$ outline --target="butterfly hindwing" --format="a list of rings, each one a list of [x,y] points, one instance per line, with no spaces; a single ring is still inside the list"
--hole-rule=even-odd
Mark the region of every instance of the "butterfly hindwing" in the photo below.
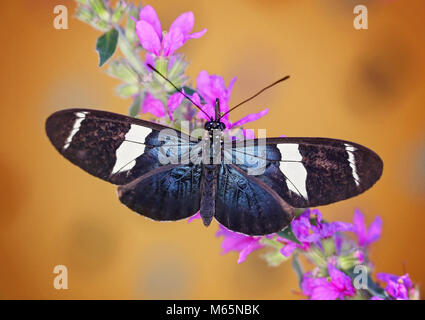
[[[200,185],[202,169],[200,165],[170,165],[163,166],[148,173],[128,184],[118,187],[118,193],[120,201],[132,210],[138,213],[155,220],[166,221],[177,220],[189,217],[197,212],[200,206]]]
[[[232,164],[222,164],[218,174],[218,188],[216,199],[215,218],[228,229],[250,235],[264,235],[280,231],[289,224],[294,215],[294,210],[270,187],[255,176],[247,175],[243,170]]]

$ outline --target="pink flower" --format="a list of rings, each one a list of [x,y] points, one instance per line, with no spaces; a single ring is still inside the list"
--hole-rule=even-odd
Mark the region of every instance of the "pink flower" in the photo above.
[[[143,113],[150,113],[159,118],[166,116],[164,105],[162,101],[153,97],[154,96],[147,92],[145,98],[143,102],[142,109]],[[172,122],[173,120],[173,113],[180,105],[184,97],[181,93],[177,92],[169,96],[167,106],[167,112],[169,117]]]
[[[142,109],[143,113],[150,113],[154,115],[155,116],[160,118],[165,116],[165,112],[163,104],[159,99],[154,98],[151,94],[147,92],[145,96],[145,98],[143,102]]]
[[[363,214],[356,208],[353,220],[354,225],[353,230],[356,233],[358,238],[358,242],[360,246],[369,246],[372,242],[376,241],[380,238],[382,230],[382,220],[378,215],[375,219],[370,225],[368,230],[365,223],[365,218]]]
[[[343,272],[337,269],[331,262],[328,266],[328,271],[329,277],[321,277],[315,278],[311,272],[305,273],[301,285],[304,294],[312,300],[331,300],[342,299],[348,296],[353,296],[355,293],[355,289],[352,284],[350,277]]]
[[[378,273],[377,276],[378,279],[383,282],[386,282],[387,284],[386,290],[389,295],[395,299],[400,300],[409,300],[409,292],[413,287],[412,282],[408,274],[399,277],[395,275],[387,273]]]
[[[320,247],[319,239],[325,238],[333,236],[335,233],[343,231],[352,231],[352,224],[341,222],[332,222],[330,223],[322,222],[322,217],[321,212],[317,209],[312,210],[308,209],[306,211],[294,219],[291,223],[291,228],[295,236],[301,244],[285,239],[279,239],[287,244],[281,249],[281,253],[286,257],[290,256],[295,249],[308,250],[310,246],[310,244],[315,243]],[[315,219],[315,223],[312,223],[311,219]]]
[[[228,87],[226,88],[224,80],[221,76],[213,75],[209,75],[207,71],[203,70],[198,75],[196,83],[197,83],[197,89],[200,95],[202,96],[206,103],[203,107],[204,111],[211,117],[209,118],[202,112],[198,112],[198,117],[208,120],[211,118],[214,118],[214,109],[217,97],[219,99],[220,105],[220,112],[225,112],[229,110],[229,104],[230,97],[234,83],[236,80],[236,76],[231,80]]]
[[[269,109],[267,108],[257,113],[252,114],[248,114],[248,115],[233,123],[231,127],[236,127],[241,126],[247,123],[255,121],[263,117],[268,114]]]
[[[202,107],[204,111],[208,114],[208,116],[202,112],[198,112],[198,118],[209,120],[215,116],[215,109],[216,99],[219,99],[221,113],[226,113],[229,109],[229,102],[233,86],[236,80],[236,76],[231,80],[227,88],[226,87],[224,79],[220,76],[216,75],[209,75],[207,71],[204,70],[199,73],[197,79],[197,89],[199,93],[205,101],[205,105],[201,106],[199,96],[196,94],[193,98],[196,103]],[[255,121],[266,115],[268,113],[268,109],[264,110],[254,114],[250,114],[233,123],[229,122],[229,115],[224,116],[221,120],[226,126],[226,129],[230,129],[236,127],[241,126],[247,123]],[[245,137],[254,138],[253,132],[251,131],[244,130]]]
[[[227,229],[221,225],[219,225],[219,229],[216,234],[217,237],[223,236],[225,238],[221,244],[222,254],[225,254],[231,251],[239,251],[239,258],[237,263],[241,263],[246,260],[247,257],[250,253],[263,247],[263,245],[259,243],[261,237],[248,236],[231,231]]]
[[[140,10],[139,19],[136,24],[136,32],[139,38],[140,42],[144,49],[158,56],[162,56],[167,57],[171,55],[189,39],[201,37],[207,30],[205,29],[199,32],[191,34],[190,33],[194,25],[194,16],[192,12],[187,12],[180,15],[172,24],[168,32],[164,33],[162,30],[161,24],[156,12],[151,6],[147,5]]]
[[[316,209],[314,209],[313,211],[312,209],[312,214],[316,216],[316,226],[313,225],[312,228],[314,233],[319,234],[320,238],[325,238],[333,236],[335,233],[339,232],[352,231],[353,229],[353,225],[349,223],[341,222],[338,221],[334,222],[322,223],[322,215],[320,211]]]
[[[167,106],[167,110],[170,120],[173,121],[173,112],[179,107],[182,102],[184,98],[184,97],[180,92],[176,92],[169,97]],[[184,92],[184,88],[182,91]]]

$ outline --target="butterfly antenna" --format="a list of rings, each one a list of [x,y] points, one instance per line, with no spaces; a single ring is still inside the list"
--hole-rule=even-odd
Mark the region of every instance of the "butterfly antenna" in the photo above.
[[[279,83],[284,81],[291,77],[288,75],[278,80],[266,87],[261,90],[254,95],[249,98],[245,100],[233,107],[221,116],[219,120],[240,106],[249,101],[253,99],[259,95],[263,92]]]
[[[147,64],[149,68],[150,68],[162,78],[170,84],[180,93],[187,99],[195,106],[206,115],[206,116],[212,120],[212,117],[209,115],[197,104],[187,95],[186,95],[182,89],[180,89],[175,85],[167,78],[158,71],[155,67],[150,64]]]

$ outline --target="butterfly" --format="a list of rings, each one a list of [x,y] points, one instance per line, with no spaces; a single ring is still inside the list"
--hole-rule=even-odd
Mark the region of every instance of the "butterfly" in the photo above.
[[[280,231],[289,225],[295,215],[295,208],[305,208],[324,205],[356,196],[373,186],[382,174],[383,162],[375,152],[359,144],[338,139],[298,137],[249,139],[243,142],[223,140],[224,123],[220,121],[219,104],[218,99],[215,108],[215,116],[205,123],[205,137],[196,137],[160,124],[105,111],[86,109],[67,109],[54,113],[46,120],[46,133],[53,145],[64,157],[90,174],[118,186],[118,199],[130,209],[148,218],[161,221],[173,221],[191,217],[199,211],[204,224],[208,226],[213,218],[230,230],[248,235],[265,235]],[[162,132],[169,132],[165,138]]]

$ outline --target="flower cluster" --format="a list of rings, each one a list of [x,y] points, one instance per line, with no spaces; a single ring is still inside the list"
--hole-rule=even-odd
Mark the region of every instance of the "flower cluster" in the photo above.
[[[177,52],[188,40],[201,38],[206,34],[207,29],[192,33],[195,21],[193,12],[184,12],[176,18],[168,30],[163,30],[161,22],[155,10],[150,6],[136,6],[124,0],[117,1],[114,8],[110,7],[110,2],[102,0],[78,0],[76,17],[104,33],[98,40],[96,48],[100,57],[100,65],[108,64],[107,73],[123,82],[117,88],[117,93],[124,98],[132,98],[129,114],[136,117],[148,113],[153,116],[153,120],[179,128],[179,123],[183,120],[189,121],[194,128],[202,127],[204,122],[214,116],[214,109],[217,97],[220,102],[221,121],[225,123],[227,132],[231,134],[235,129],[264,116],[268,113],[268,109],[244,117],[231,123],[228,113],[230,98],[237,77],[232,78],[227,86],[223,77],[209,73],[204,70],[200,71],[196,79],[196,86],[193,87],[185,73],[188,66],[184,56]],[[292,257],[294,268],[300,280],[300,286],[304,295],[310,299],[419,299],[419,294],[408,274],[401,276],[383,273],[378,273],[376,277],[383,284],[382,288],[368,274],[374,269],[369,260],[369,245],[379,239],[382,229],[382,221],[378,216],[367,229],[363,213],[357,210],[354,215],[353,223],[323,221],[321,213],[318,209],[299,211],[297,216],[288,227],[280,232],[266,236],[248,236],[233,232],[220,225],[216,235],[223,238],[221,245],[223,254],[233,251],[239,252],[238,264],[244,262],[251,252],[264,248],[270,249],[264,258],[271,265],[276,266]],[[204,112],[197,111],[186,98],[171,85],[151,70],[149,65],[153,65],[162,74],[189,96]],[[304,272],[298,255],[304,255],[312,267],[309,272]],[[356,270],[360,265],[367,274],[358,282]],[[254,137],[253,131],[242,129],[243,136],[250,138]],[[121,50],[122,56],[111,60],[117,47]],[[198,213],[189,219],[189,222],[200,217]],[[349,233],[357,235],[357,241],[353,240]]]
[[[234,251],[240,252],[238,262],[243,262],[252,251],[266,247],[273,249],[264,256],[270,265],[278,265],[292,255],[296,265],[302,291],[304,295],[310,299],[369,299],[373,300],[412,299],[419,299],[419,293],[418,288],[414,286],[408,274],[400,276],[384,273],[377,273],[376,278],[387,285],[383,289],[368,276],[373,267],[368,258],[368,246],[379,239],[382,231],[382,220],[378,216],[367,229],[363,213],[356,209],[352,223],[336,222],[323,222],[320,211],[307,209],[296,217],[287,228],[286,232],[281,232],[263,237],[247,236],[225,229],[222,225],[217,233],[218,237],[225,237],[222,243],[223,253]],[[303,272],[298,257],[298,253],[304,255],[313,267],[311,271]],[[354,271],[358,266],[363,267],[363,273],[358,274]],[[357,238],[356,242],[346,233],[354,233]],[[363,281],[356,286],[356,279],[361,279],[364,275]]]

